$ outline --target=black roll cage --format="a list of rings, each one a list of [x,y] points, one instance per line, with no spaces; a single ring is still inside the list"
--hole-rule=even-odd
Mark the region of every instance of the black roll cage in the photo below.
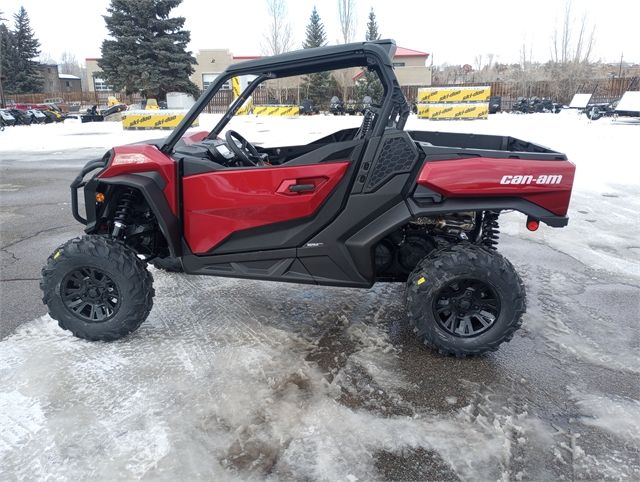
[[[178,142],[193,122],[224,84],[233,77],[247,75],[258,75],[231,105],[223,117],[209,134],[208,138],[216,137],[259,84],[266,80],[354,67],[366,67],[377,72],[384,89],[384,96],[378,119],[372,132],[372,136],[381,136],[387,126],[392,125],[399,129],[403,129],[409,114],[410,110],[393,70],[392,59],[396,49],[394,40],[379,40],[371,42],[364,42],[300,50],[270,57],[238,63],[230,66],[216,79],[194,104],[180,123],[165,140],[160,149],[164,154],[170,154]]]

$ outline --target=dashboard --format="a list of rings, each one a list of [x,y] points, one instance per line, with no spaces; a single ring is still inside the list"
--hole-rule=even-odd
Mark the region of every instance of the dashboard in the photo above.
[[[219,164],[225,167],[241,167],[245,165],[238,159],[236,155],[228,146],[226,140],[218,138],[214,139],[206,139],[200,142],[189,144],[185,144],[182,140],[177,144],[174,150],[176,154],[194,157],[204,160],[209,160]]]

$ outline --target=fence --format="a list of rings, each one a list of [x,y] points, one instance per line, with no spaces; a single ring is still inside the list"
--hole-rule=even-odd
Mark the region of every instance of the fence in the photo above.
[[[458,87],[491,85],[491,96],[502,96],[502,110],[510,110],[518,97],[532,97],[549,98],[556,102],[568,104],[573,94],[566,98],[558,93],[558,84],[554,81],[514,81],[504,82],[479,82],[456,84]],[[638,90],[640,86],[640,79],[636,77],[623,77],[619,78],[593,79],[577,86],[576,92],[592,94],[592,102],[611,102],[619,98],[628,90]],[[401,88],[409,102],[415,102],[419,86],[405,86]]]
[[[518,97],[545,97],[568,105],[570,98],[559,95],[557,81],[526,81],[477,82],[458,84],[460,87],[486,85],[491,85],[491,95],[502,97],[502,110],[510,110]],[[84,105],[105,104],[108,96],[114,96],[121,102],[128,104],[138,103],[143,99],[139,94],[129,95],[106,92],[53,92],[55,93],[11,95],[5,95],[7,103],[40,103],[49,98],[61,98],[67,103],[78,102]],[[640,77],[622,77],[620,78],[593,79],[579,85],[576,91],[583,93],[592,93],[592,102],[610,102],[619,98],[626,90],[640,90]],[[299,104],[305,97],[303,90],[299,87],[287,88],[277,90],[261,85],[252,93],[254,105],[274,104]],[[221,90],[215,95],[206,108],[205,113],[224,113],[233,99],[231,90]],[[412,103],[416,101],[418,89],[426,86],[402,86],[401,88],[408,101]],[[336,90],[327,93],[326,103],[319,106],[322,110],[328,108],[329,99],[334,95],[342,98],[342,92]],[[347,98],[357,100],[354,86],[347,89]]]
[[[22,94],[6,94],[5,99],[7,104],[15,103],[18,104],[37,104],[41,103],[46,99],[61,98],[66,103],[79,103],[83,105],[101,105],[106,104],[108,96],[113,96],[120,102],[127,104],[132,104],[140,102],[142,98],[141,94],[126,95],[121,93],[105,92],[50,92],[48,93]]]

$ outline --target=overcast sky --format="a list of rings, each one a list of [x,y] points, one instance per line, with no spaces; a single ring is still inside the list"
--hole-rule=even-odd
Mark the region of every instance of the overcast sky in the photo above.
[[[358,12],[357,40],[363,38],[369,9],[374,8],[383,38],[393,38],[401,46],[432,53],[436,64],[474,64],[475,55],[492,53],[499,62],[517,62],[523,42],[530,48],[535,62],[549,60],[552,33],[563,15],[565,2],[561,0],[537,0],[533,2],[514,0],[458,0],[450,1],[416,0],[356,0]],[[80,60],[90,57],[99,57],[101,43],[107,34],[103,18],[110,0],[1,0],[0,7],[8,20],[23,5],[31,18],[32,26],[40,40],[42,52],[58,60],[64,51],[70,51]],[[266,0],[185,0],[174,12],[186,18],[185,27],[191,31],[191,50],[210,48],[228,48],[236,55],[259,55],[266,23]],[[623,51],[625,60],[640,63],[640,40],[638,36],[640,21],[640,2],[636,0],[574,0],[572,6],[577,22],[586,13],[590,25],[596,26],[596,41],[593,58],[609,62],[618,62]],[[339,36],[337,0],[288,0],[288,11],[296,48],[300,47],[311,10],[315,4],[326,28],[329,43],[336,43]]]

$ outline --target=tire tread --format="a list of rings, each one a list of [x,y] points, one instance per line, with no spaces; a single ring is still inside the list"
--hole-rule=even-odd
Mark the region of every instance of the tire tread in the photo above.
[[[50,316],[57,321],[60,328],[70,331],[74,336],[92,341],[113,341],[123,337],[136,330],[146,319],[150,313],[153,306],[153,298],[155,294],[152,275],[146,268],[146,263],[137,256],[134,251],[121,242],[104,236],[92,235],[86,235],[68,241],[59,247],[48,257],[46,265],[42,268],[40,286],[43,293],[42,302],[48,306]],[[135,301],[127,311],[125,317],[117,324],[108,329],[102,323],[94,325],[100,329],[89,330],[79,324],[67,321],[52,306],[53,297],[60,296],[56,293],[57,285],[54,279],[59,264],[80,256],[87,256],[107,260],[126,278],[130,281],[127,297]]]

